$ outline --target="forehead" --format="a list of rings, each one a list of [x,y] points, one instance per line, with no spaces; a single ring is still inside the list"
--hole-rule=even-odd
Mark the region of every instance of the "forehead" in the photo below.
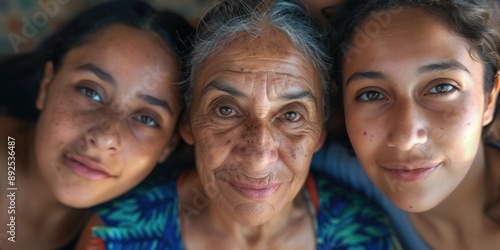
[[[267,29],[256,37],[245,32],[238,34],[236,38],[223,48],[221,52],[205,61],[201,66],[195,82],[195,88],[202,88],[204,84],[216,78],[224,77],[235,78],[234,80],[250,80],[264,77],[265,78],[278,80],[275,82],[305,84],[313,87],[321,85],[319,75],[312,64],[304,57],[303,53],[294,47],[287,36],[279,31],[271,29]]]
[[[391,67],[396,71],[402,68],[417,67],[417,65],[428,64],[434,61],[450,60],[452,59],[464,62],[470,62],[475,61],[470,54],[470,46],[466,39],[455,34],[450,27],[422,8],[404,8],[397,11],[384,12],[390,16],[390,22],[381,23],[380,19],[376,18],[377,13],[369,17],[357,27],[356,31],[344,56],[344,69],[348,72],[350,68],[365,69],[381,69]]]
[[[69,66],[80,65],[86,63],[95,63],[104,68],[111,73],[119,72],[118,77],[132,77],[146,73],[155,69],[161,68],[164,73],[172,73],[178,71],[177,57],[157,35],[149,33],[136,29],[121,25],[111,25],[88,37],[82,45],[71,50],[66,56],[63,67],[69,63]],[[122,70],[127,68],[143,69],[141,70]]]

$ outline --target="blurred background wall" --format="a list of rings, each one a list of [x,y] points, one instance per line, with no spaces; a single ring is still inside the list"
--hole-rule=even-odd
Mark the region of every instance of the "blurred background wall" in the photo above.
[[[111,0],[0,0],[0,60],[17,54],[30,51],[38,45],[40,41],[56,30],[66,21],[86,9],[94,5]],[[171,10],[186,18],[194,27],[199,18],[216,0],[144,0],[154,6],[159,10]],[[311,13],[319,15],[321,8],[339,4],[342,0],[302,0],[308,4],[311,9]],[[477,0],[489,5],[497,18],[500,18],[499,11],[500,0]]]
[[[0,0],[0,59],[22,53],[30,51],[36,47],[40,42],[68,20],[84,10],[94,5],[105,2],[110,0]],[[179,14],[195,25],[198,19],[205,10],[213,4],[216,0],[145,0],[154,6],[159,10],[171,10]]]

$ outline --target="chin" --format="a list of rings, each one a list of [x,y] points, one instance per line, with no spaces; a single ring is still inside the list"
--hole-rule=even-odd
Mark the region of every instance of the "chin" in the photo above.
[[[69,207],[82,209],[89,208],[93,206],[98,205],[106,200],[98,197],[93,193],[88,190],[73,190],[69,188],[60,190],[55,190],[54,193],[57,200],[61,203]]]
[[[274,215],[274,210],[270,204],[264,204],[241,204],[236,207],[233,211],[233,215],[238,223],[248,226],[259,226],[269,221]]]
[[[434,199],[413,196],[413,199],[411,196],[405,199],[390,197],[391,202],[400,209],[410,213],[416,213],[425,212],[430,210],[436,207],[436,206],[441,202]]]
[[[261,218],[251,217],[247,217],[241,218],[236,219],[237,222],[245,226],[250,226],[254,227],[263,225],[264,224],[270,220],[270,218],[265,218],[259,217]]]

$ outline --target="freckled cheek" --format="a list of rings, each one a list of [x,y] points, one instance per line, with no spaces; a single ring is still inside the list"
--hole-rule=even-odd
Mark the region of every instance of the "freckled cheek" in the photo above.
[[[278,149],[281,159],[289,169],[293,172],[297,174],[304,174],[308,173],[313,153],[314,146],[316,141],[309,137],[307,138],[303,138],[299,140],[295,140],[283,139],[277,140],[279,143]]]
[[[205,126],[201,126],[199,127],[193,127],[193,134],[195,150],[197,165],[204,166],[214,169],[220,166],[234,147],[234,144],[242,138],[235,138],[235,131],[225,131],[221,132],[211,127]],[[204,167],[205,171],[208,169]]]
[[[362,145],[367,145],[377,141],[382,137],[382,135],[388,133],[384,129],[388,127],[381,124],[383,120],[379,119],[365,120],[358,118],[360,117],[347,116],[346,122],[347,130],[350,139],[353,146]]]
[[[56,106],[47,106],[47,108],[43,110],[37,124],[37,134],[47,139],[54,139],[59,137],[59,135],[68,135],[81,130],[84,121],[80,120],[78,115],[72,110],[67,106],[59,105],[61,106]]]

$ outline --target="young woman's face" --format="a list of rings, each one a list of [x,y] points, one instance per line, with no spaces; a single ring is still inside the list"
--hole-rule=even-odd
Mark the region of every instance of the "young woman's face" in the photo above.
[[[359,27],[344,60],[343,84],[346,121],[349,136],[357,156],[365,171],[375,184],[400,208],[409,211],[425,211],[432,208],[442,201],[453,191],[466,175],[476,157],[481,139],[482,127],[491,121],[496,94],[486,95],[483,89],[484,65],[474,58],[467,40],[456,35],[446,26],[422,9],[407,8],[400,11],[391,11],[390,23],[381,23],[375,18],[369,17]]]
[[[177,137],[174,133],[181,110],[181,100],[174,84],[178,75],[178,60],[156,36],[124,26],[116,25],[104,29],[91,37],[92,40],[69,51],[59,71],[55,74],[50,63],[47,64],[37,104],[41,111],[41,115],[37,124],[35,142],[37,163],[47,184],[58,199],[65,204],[76,207],[88,207],[115,197],[130,189],[146,177],[157,163],[163,161],[177,144]]]

